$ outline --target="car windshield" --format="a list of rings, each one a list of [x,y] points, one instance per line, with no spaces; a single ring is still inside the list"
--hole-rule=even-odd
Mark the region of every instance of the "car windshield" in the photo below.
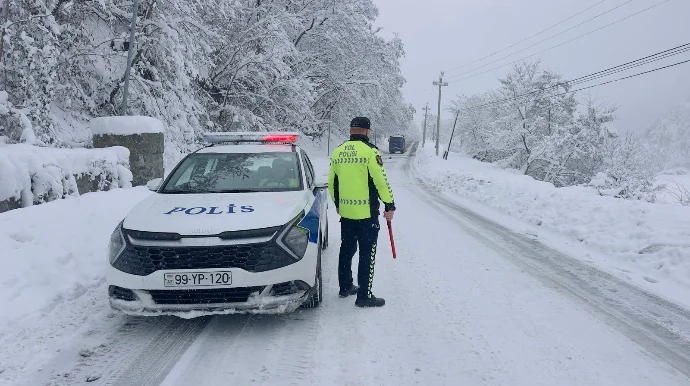
[[[390,138],[390,143],[393,144],[402,144],[404,141],[404,139],[399,137],[394,137]]]
[[[296,153],[277,152],[273,153],[259,153],[245,154],[241,153],[223,154],[214,153],[194,154],[187,157],[174,171],[172,175],[161,189],[161,193],[176,193],[180,194],[197,193],[230,193],[291,191],[302,190],[301,172]]]

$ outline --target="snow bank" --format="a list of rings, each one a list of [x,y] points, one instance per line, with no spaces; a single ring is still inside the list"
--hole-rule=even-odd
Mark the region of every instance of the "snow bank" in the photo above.
[[[600,196],[594,189],[582,187],[555,188],[552,184],[537,181],[514,170],[501,169],[492,164],[484,163],[452,153],[447,161],[434,156],[432,147],[421,149],[415,163],[427,180],[441,191],[458,194],[486,204],[520,220],[554,231],[604,252],[621,261],[634,264],[646,272],[654,272],[690,287],[690,207],[658,203],[624,200]]]
[[[150,133],[164,133],[165,127],[163,122],[155,118],[144,116],[112,116],[96,118],[91,121],[91,131],[93,135],[130,135]]]
[[[77,187],[77,179],[84,177],[97,181],[99,190],[131,186],[132,175],[129,169],[129,150],[123,147],[114,147],[103,149],[66,149],[37,147],[24,144],[0,146],[0,201],[12,198],[20,200],[23,207],[30,206],[34,203],[41,203],[79,194]]]

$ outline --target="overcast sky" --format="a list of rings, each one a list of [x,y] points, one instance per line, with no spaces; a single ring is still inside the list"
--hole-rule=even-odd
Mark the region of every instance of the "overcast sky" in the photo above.
[[[406,55],[402,63],[403,75],[408,79],[404,90],[407,100],[417,108],[417,123],[423,119],[422,108],[428,101],[435,112],[438,90],[432,91],[432,82],[438,79],[441,70],[449,70],[480,58],[511,45],[596,4],[602,0],[375,0],[380,12],[377,24],[384,29],[382,33],[388,37],[397,32],[405,45]],[[532,58],[541,58],[543,67],[560,72],[566,80],[580,77],[690,42],[690,0],[670,0],[660,6],[605,29]],[[620,108],[615,126],[622,130],[643,131],[675,104],[690,99],[690,63],[666,70],[586,91],[594,96],[616,103]],[[664,0],[633,0],[618,9],[537,46],[477,71],[482,72],[554,46],[659,3]],[[579,16],[516,47],[478,63],[447,73],[449,78],[505,56],[549,37],[629,1],[625,0],[606,0]],[[497,87],[497,78],[506,73],[507,67],[474,78],[453,83],[444,89],[444,102],[460,93],[478,93]],[[613,79],[690,59],[690,51],[676,56],[606,78]],[[442,111],[442,116],[449,118],[450,113]]]

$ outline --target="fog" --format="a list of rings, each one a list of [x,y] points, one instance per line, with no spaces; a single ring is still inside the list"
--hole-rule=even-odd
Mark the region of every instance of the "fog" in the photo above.
[[[556,2],[544,0],[375,0],[381,13],[377,22],[385,36],[399,35],[405,45],[406,55],[402,62],[403,75],[408,79],[404,89],[407,100],[417,109],[416,122],[423,120],[423,106],[428,102],[435,112],[439,90],[431,85],[440,73],[474,61],[516,43],[596,4],[602,0],[560,0]],[[661,5],[614,25],[529,59],[542,61],[542,67],[561,73],[565,79],[572,79],[606,69],[690,42],[690,0],[605,0],[588,11],[511,49],[480,62],[447,73],[447,79],[522,49],[616,7],[622,6],[592,21],[534,47],[464,76],[486,71],[562,43],[657,4]],[[690,63],[581,92],[580,100],[588,95],[618,104],[619,108],[615,125],[619,130],[643,131],[676,104],[690,99]],[[498,87],[498,79],[509,70],[509,66],[473,78],[455,82],[444,88],[443,106],[460,93],[472,94]],[[587,86],[650,70],[690,59],[690,52],[678,55],[583,85]],[[450,113],[442,112],[443,118],[449,118]]]

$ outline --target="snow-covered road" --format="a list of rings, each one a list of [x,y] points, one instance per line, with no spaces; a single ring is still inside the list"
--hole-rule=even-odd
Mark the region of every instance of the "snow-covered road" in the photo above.
[[[398,260],[392,260],[386,232],[381,231],[373,293],[388,300],[382,309],[357,309],[352,298],[345,300],[337,297],[337,261],[339,230],[336,212],[330,213],[331,245],[323,257],[325,302],[321,308],[279,316],[219,316],[185,320],[174,318],[135,318],[101,312],[102,320],[93,323],[88,341],[91,348],[78,354],[67,349],[43,367],[43,371],[23,380],[34,386],[40,378],[52,385],[84,384],[87,377],[97,378],[91,385],[480,385],[669,385],[690,385],[690,312],[543,245],[532,237],[515,233],[480,216],[422,185],[408,156],[386,156],[385,160],[399,209],[394,222]]]

